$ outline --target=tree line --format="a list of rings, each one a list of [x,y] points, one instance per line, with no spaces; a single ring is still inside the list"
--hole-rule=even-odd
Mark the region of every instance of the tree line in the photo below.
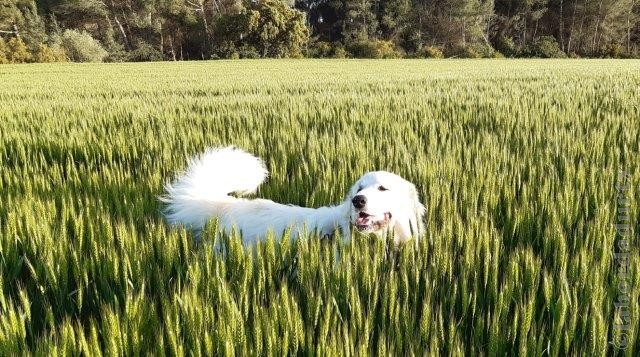
[[[462,57],[468,58],[497,57],[640,57],[640,0],[294,0],[0,0],[0,63],[73,61],[84,62],[107,61],[149,61],[236,58],[296,57],[419,58]]]

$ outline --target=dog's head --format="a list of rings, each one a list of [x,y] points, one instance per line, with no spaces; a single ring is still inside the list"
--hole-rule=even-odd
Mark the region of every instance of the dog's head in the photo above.
[[[425,212],[425,208],[420,201],[414,185],[396,174],[384,171],[368,172],[358,179],[349,191],[347,199],[350,203],[350,220],[355,229],[364,233],[374,233],[378,235],[383,235],[390,231],[394,234],[396,242],[406,241],[409,237],[422,233],[422,219]]]

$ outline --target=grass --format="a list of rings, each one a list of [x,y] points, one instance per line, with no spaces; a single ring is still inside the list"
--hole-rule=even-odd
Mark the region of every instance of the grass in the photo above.
[[[275,61],[267,60],[142,64],[75,64],[0,66],[0,356],[27,352],[51,354],[256,354],[465,354],[636,355],[640,350],[639,325],[640,257],[636,235],[631,247],[631,326],[627,349],[617,349],[612,310],[618,294],[615,260],[618,171],[628,169],[631,176],[631,225],[640,233],[640,61],[590,60],[521,60]],[[270,238],[253,249],[242,247],[236,236],[224,239],[227,255],[213,253],[213,234],[205,234],[202,244],[195,245],[189,232],[164,225],[157,199],[163,184],[186,165],[186,158],[207,146],[238,145],[264,158],[272,175],[258,195],[286,203],[315,206],[339,202],[352,182],[366,170],[391,170],[414,182],[427,206],[426,231],[418,246],[393,249],[386,242],[357,237],[350,244],[322,243],[312,238],[295,241]]]

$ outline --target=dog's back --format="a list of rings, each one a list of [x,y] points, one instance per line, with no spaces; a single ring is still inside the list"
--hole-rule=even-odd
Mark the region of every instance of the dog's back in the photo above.
[[[216,218],[222,231],[230,232],[234,229],[239,230],[245,243],[251,243],[265,237],[270,230],[278,236],[291,227],[293,237],[303,232],[317,233],[322,236],[332,235],[336,228],[340,227],[344,235],[348,230],[348,202],[333,207],[308,208],[277,203],[270,200],[236,198],[228,194],[233,193],[241,195],[255,191],[268,175],[265,165],[259,158],[237,148],[227,147],[206,150],[203,154],[191,160],[185,173],[177,178],[174,183],[166,185],[166,195],[160,198],[166,203],[165,216],[169,224],[182,225],[200,232],[211,218]]]

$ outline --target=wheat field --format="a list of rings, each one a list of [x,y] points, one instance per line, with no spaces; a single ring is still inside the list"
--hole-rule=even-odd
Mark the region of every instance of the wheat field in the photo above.
[[[614,322],[614,308],[619,295],[616,261],[617,183],[621,171],[629,174],[630,227],[640,233],[640,60],[249,60],[235,61],[131,64],[0,65],[0,355],[31,353],[46,354],[304,355],[423,354],[550,355],[637,355],[640,350],[639,324],[640,258],[636,232],[630,248],[630,317],[624,349]],[[187,158],[211,145],[237,145],[265,159],[271,176],[256,196],[296,205],[317,206],[340,202],[353,181],[366,171],[380,169],[395,172],[414,182],[427,209],[425,235],[414,245],[395,247],[386,241],[356,235],[350,243],[271,237],[254,247],[243,247],[236,236],[222,238],[225,254],[214,251],[215,221],[197,245],[189,230],[167,227],[161,217],[163,185],[185,167]]]

